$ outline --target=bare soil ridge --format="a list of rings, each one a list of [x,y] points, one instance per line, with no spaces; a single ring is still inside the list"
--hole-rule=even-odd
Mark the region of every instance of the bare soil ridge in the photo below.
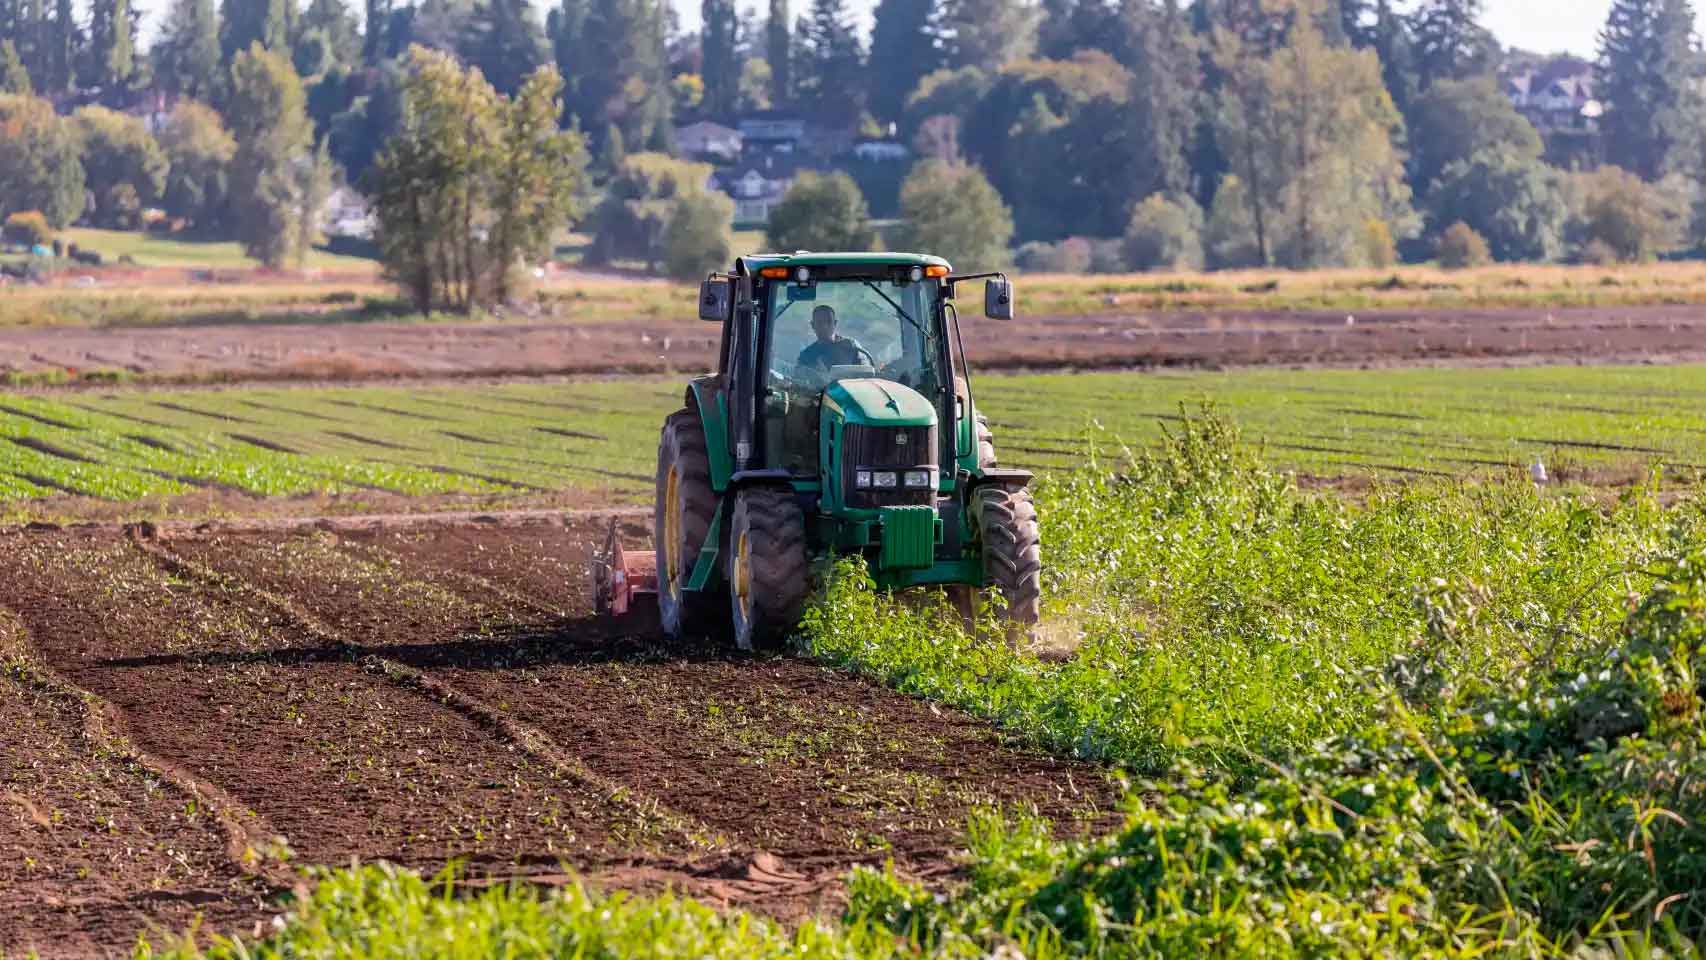
[[[1567,308],[1389,309],[1356,312],[1251,310],[1146,312],[1022,317],[1011,324],[967,317],[966,345],[972,362],[981,369],[1053,367],[1222,366],[1274,364],[1393,365],[1423,361],[1633,362],[1706,360],[1706,311],[1696,305],[1641,305]],[[654,318],[615,323],[547,324],[329,324],[227,325],[124,329],[69,327],[0,329],[0,373],[23,379],[66,376],[75,382],[95,371],[164,382],[305,381],[665,373],[713,365],[719,335],[715,326],[681,319]]]
[[[459,859],[477,883],[517,877],[559,884],[578,874],[606,887],[677,891],[790,919],[836,907],[847,868],[889,860],[919,878],[950,878],[959,830],[975,807],[1031,806],[1069,831],[1116,814],[1118,791],[1100,768],[1062,762],[1009,742],[987,725],[795,657],[739,658],[715,646],[665,645],[644,616],[616,623],[590,616],[586,569],[605,516],[563,522],[539,518],[339,520],[330,524],[48,528],[0,532],[0,721],[17,733],[0,741],[0,764],[14,772],[0,796],[0,949],[56,956],[122,952],[141,930],[179,930],[199,913],[213,930],[251,933],[274,916],[299,864],[385,859],[427,871]],[[98,739],[87,728],[91,710],[121,733]]]

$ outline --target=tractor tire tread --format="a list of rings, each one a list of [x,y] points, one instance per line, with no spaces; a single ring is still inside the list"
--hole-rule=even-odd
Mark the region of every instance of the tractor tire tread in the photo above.
[[[731,533],[737,539],[744,526],[752,540],[751,551],[752,598],[754,609],[754,626],[751,645],[755,647],[773,646],[781,642],[797,624],[810,589],[810,574],[804,515],[791,490],[763,487],[743,489],[737,499]]]
[[[680,568],[683,577],[689,576],[706,539],[717,508],[717,500],[711,485],[709,454],[698,412],[690,408],[682,408],[666,418],[660,437],[657,473],[656,508],[654,516],[654,542],[662,560],[665,553],[675,545],[665,545],[663,505],[668,467],[672,462],[680,464],[680,485],[683,504],[681,514],[686,547]],[[716,611],[715,594],[681,593],[681,610],[667,611],[669,585],[659,583],[660,613],[664,614],[666,632],[679,637],[682,633],[706,631],[713,626]],[[660,575],[667,576],[667,567],[660,562]],[[675,623],[669,622],[673,611]]]
[[[1040,538],[1035,507],[1028,490],[986,485],[976,491],[979,529],[984,548],[983,559],[986,579],[1001,590],[1007,605],[1007,620],[1016,625],[1031,626],[1040,621],[1041,571]]]

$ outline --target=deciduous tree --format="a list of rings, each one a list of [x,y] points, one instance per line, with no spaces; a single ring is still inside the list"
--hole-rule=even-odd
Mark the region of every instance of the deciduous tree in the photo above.
[[[0,39],[0,94],[8,94],[26,96],[33,94],[33,84],[15,45],[10,38]]]
[[[410,51],[404,115],[400,127],[376,162],[371,180],[379,225],[378,238],[388,274],[404,288],[420,311],[442,308],[463,312],[509,299],[514,294],[514,272],[523,258],[543,256],[553,232],[567,225],[584,176],[585,150],[578,133],[559,130],[561,78],[552,67],[539,68],[511,99],[499,95],[477,70],[464,68],[449,54],[417,47]]]
[[[1465,161],[1483,151],[1497,150],[1518,158],[1537,159],[1543,151],[1542,139],[1530,122],[1517,112],[1491,75],[1479,75],[1462,80],[1442,79],[1417,98],[1411,114],[1412,124],[1409,128],[1411,182],[1420,190],[1428,190],[1448,165]]]
[[[57,116],[48,100],[32,97],[0,94],[0,217],[19,211],[39,210],[55,229],[63,229],[82,213],[84,204],[84,175],[78,141],[70,122]]]
[[[168,161],[168,171],[162,202],[168,212],[187,219],[203,230],[215,223],[224,207],[228,191],[229,168],[238,147],[216,112],[204,104],[188,99],[179,101],[160,129],[157,139]]]
[[[101,107],[91,106],[78,109],[71,119],[79,139],[88,192],[94,198],[93,217],[99,225],[127,229],[136,227],[141,208],[158,200],[164,187],[169,164],[167,157],[140,118]]]
[[[303,214],[301,165],[313,162],[312,125],[306,113],[303,85],[285,57],[256,43],[233,59],[227,108],[224,113],[238,147],[230,167],[231,203],[229,223],[248,255],[275,269],[304,256],[299,239],[305,234],[299,219]]]
[[[1014,226],[1012,213],[988,179],[974,166],[929,160],[918,163],[901,190],[902,225],[895,239],[897,248],[946,257],[962,271],[995,269],[1007,262]]]
[[[664,264],[667,275],[678,280],[693,280],[717,269],[727,269],[733,258],[733,240],[731,228],[734,212],[733,201],[721,193],[703,191],[678,197],[672,206],[665,225],[666,245]]]
[[[1568,209],[1561,189],[1559,173],[1541,162],[1536,154],[1508,147],[1494,146],[1447,165],[1426,198],[1430,222],[1438,228],[1451,223],[1465,223],[1486,240],[1493,258],[1502,261],[1551,261],[1563,256]]]
[[[868,249],[874,241],[866,202],[854,180],[843,171],[822,175],[807,171],[799,175],[781,202],[772,209],[767,228],[767,242],[773,250],[855,251]]]
[[[641,152],[625,156],[604,191],[604,198],[593,217],[594,237],[590,252],[592,260],[606,263],[616,260],[638,260],[655,270],[668,255],[667,228],[680,198],[705,192],[712,169],[709,164],[689,162],[653,152]]]

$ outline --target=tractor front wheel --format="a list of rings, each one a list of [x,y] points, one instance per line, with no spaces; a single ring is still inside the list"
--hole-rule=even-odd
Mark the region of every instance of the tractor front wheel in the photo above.
[[[715,514],[717,502],[711,485],[709,457],[702,425],[696,410],[684,409],[668,416],[661,432],[658,458],[654,520],[654,542],[657,553],[658,609],[664,633],[673,638],[710,629],[714,621],[716,594],[686,590]]]
[[[980,534],[986,584],[1000,589],[1006,605],[1005,617],[1015,636],[1029,633],[1040,620],[1041,578],[1040,540],[1036,512],[1029,490],[991,485],[975,489],[973,507]]]
[[[809,568],[804,514],[790,489],[756,487],[739,491],[732,514],[727,551],[727,573],[734,639],[740,650],[779,645],[797,624],[808,592]]]

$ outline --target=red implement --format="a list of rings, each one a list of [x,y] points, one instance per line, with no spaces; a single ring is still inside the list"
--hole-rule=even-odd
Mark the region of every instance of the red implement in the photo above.
[[[629,612],[637,598],[643,595],[655,595],[658,589],[656,552],[627,551],[623,547],[617,522],[612,519],[603,549],[594,555],[593,570],[596,613],[621,616]]]

